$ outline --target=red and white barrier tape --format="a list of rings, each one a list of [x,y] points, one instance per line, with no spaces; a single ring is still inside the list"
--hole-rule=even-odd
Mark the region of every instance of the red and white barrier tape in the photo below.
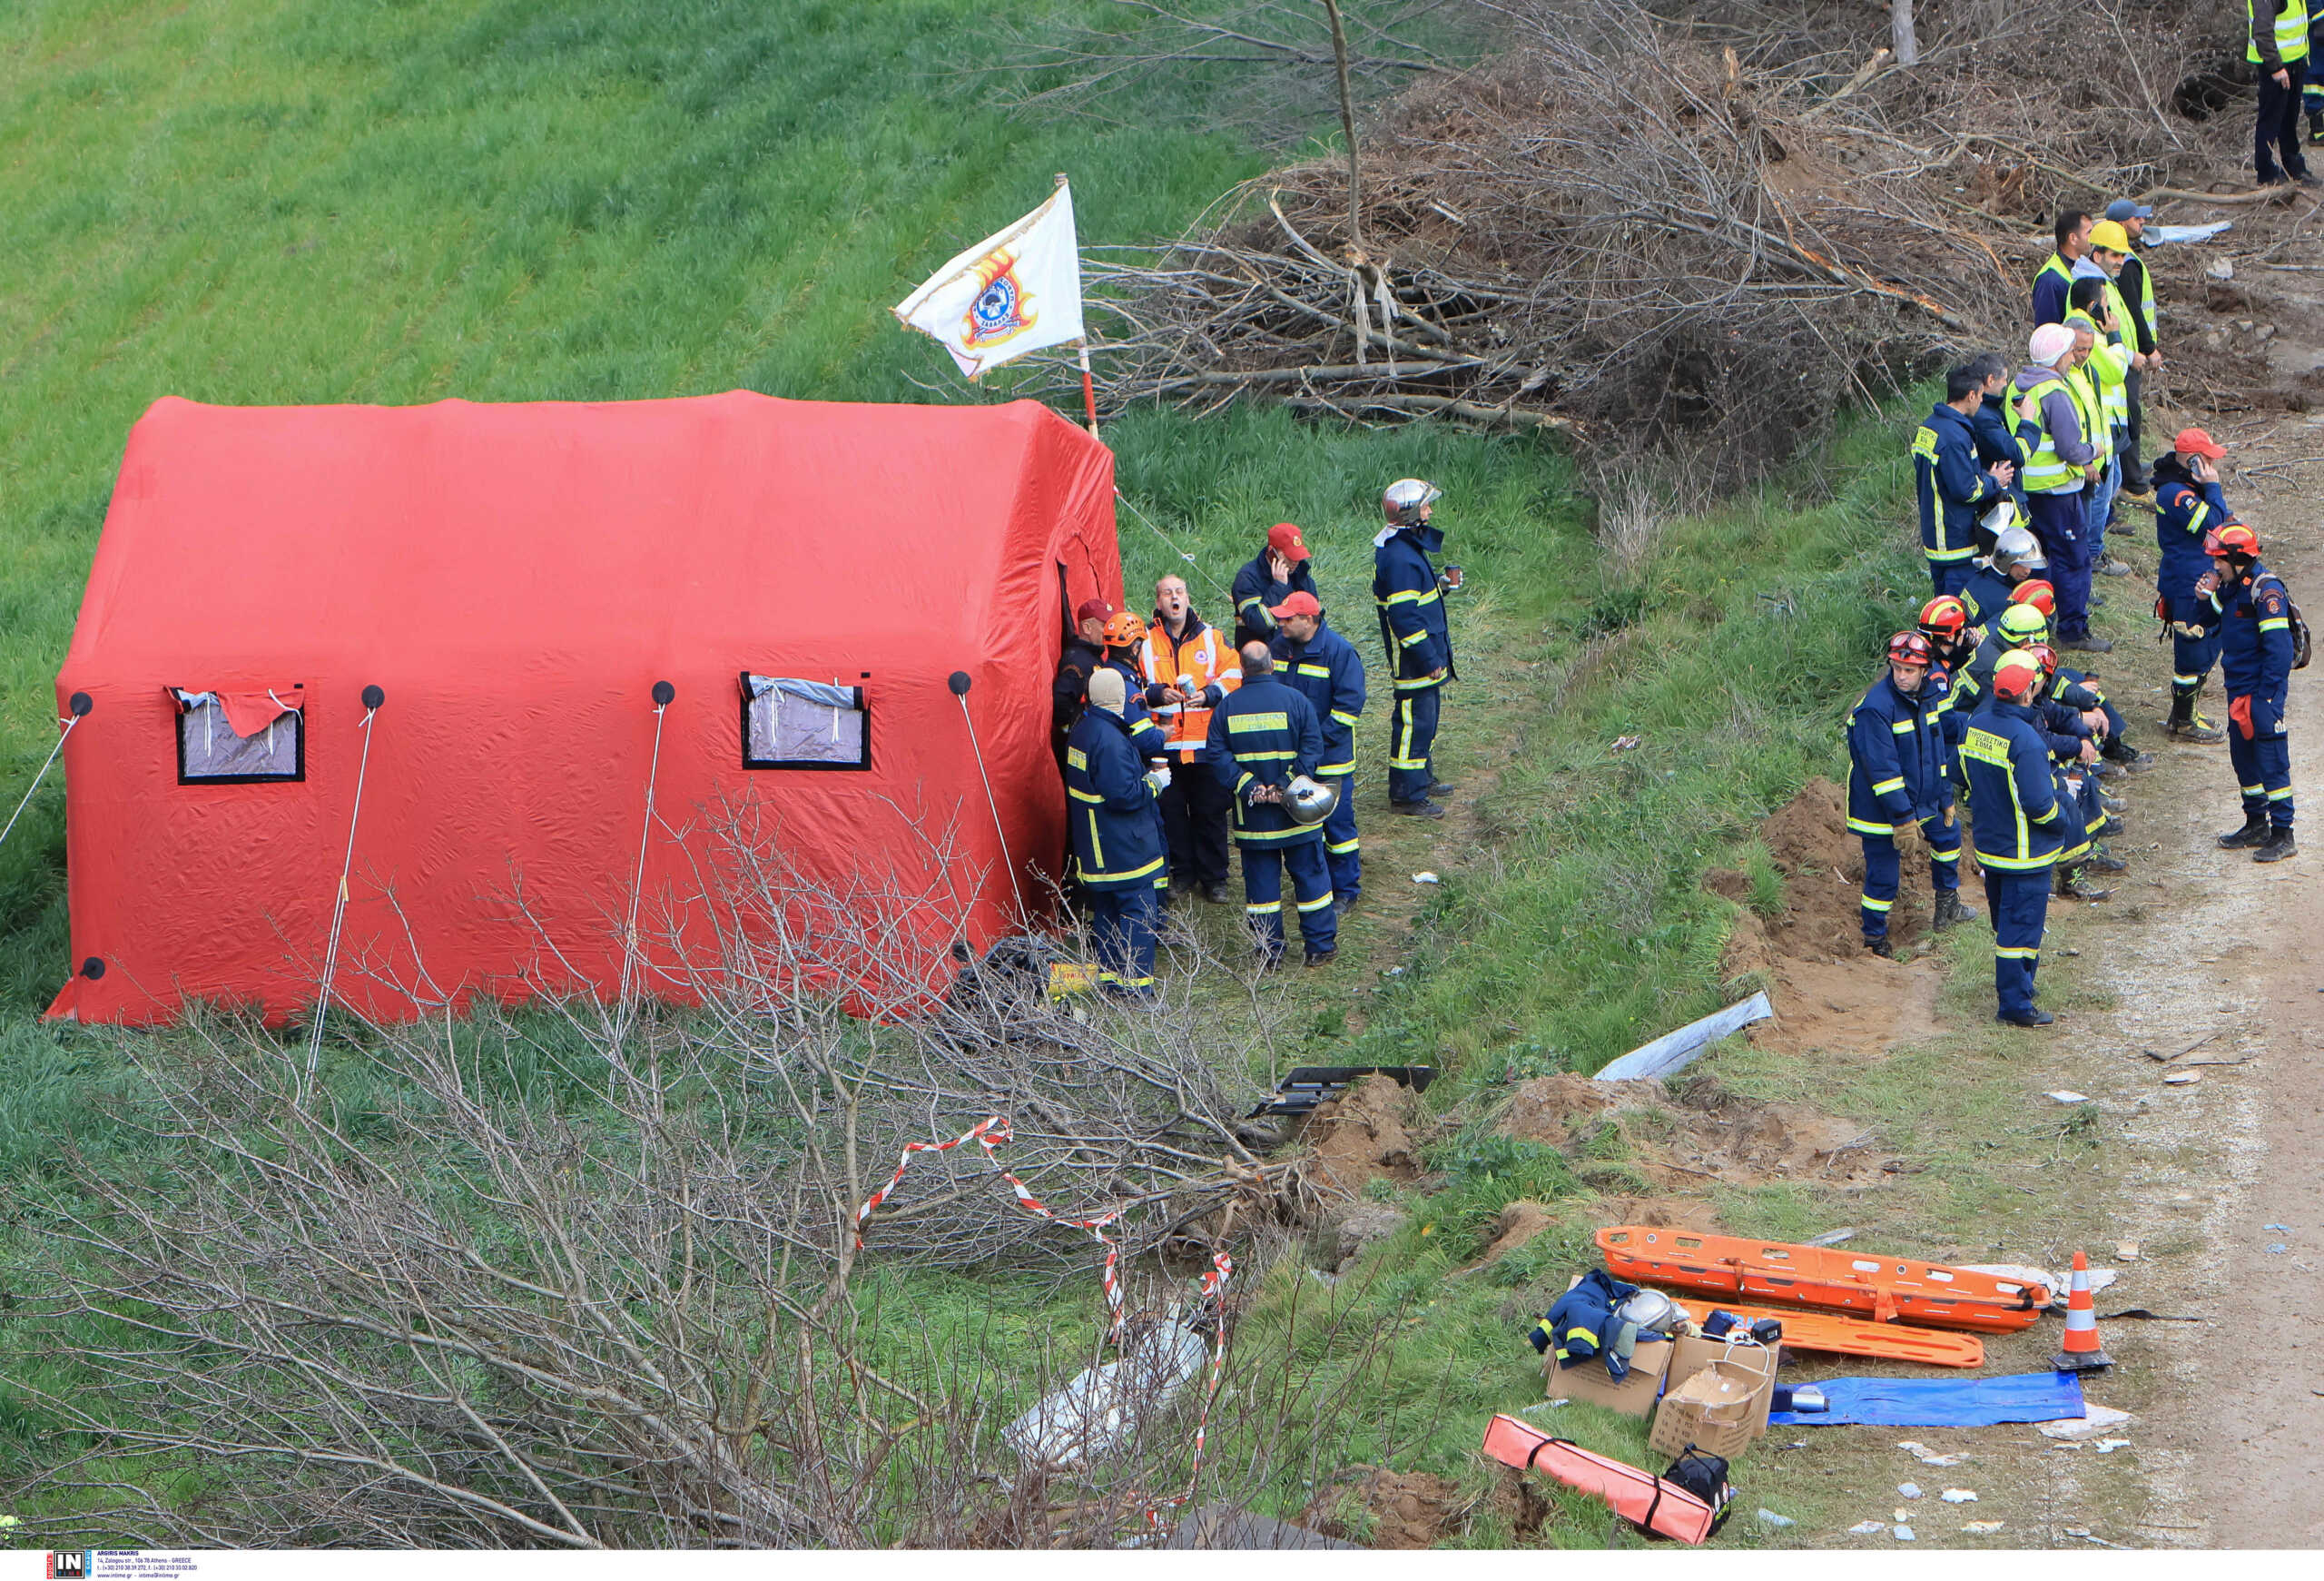
[[[1021,1209],[1065,1227],[1087,1230],[1106,1250],[1100,1279],[1112,1317],[1112,1329],[1118,1330],[1124,1319],[1123,1297],[1118,1281],[1119,1244],[1103,1232],[1123,1217],[1121,1209],[1088,1220],[1068,1218],[1052,1211],[1036,1198],[1018,1177],[1000,1166],[994,1150],[1013,1139],[1004,1118],[995,1114],[950,1141],[906,1143],[896,1171],[891,1181],[864,1202],[857,1214],[857,1250],[863,1248],[863,1232],[870,1216],[902,1180],[916,1153],[945,1151],[974,1140],[983,1148],[996,1172],[1009,1185]]]
[[[1112,1330],[1118,1333],[1125,1317],[1118,1277],[1119,1244],[1103,1232],[1123,1217],[1122,1209],[1088,1220],[1068,1219],[1052,1211],[1034,1197],[1019,1179],[999,1165],[996,1149],[1013,1139],[1005,1119],[995,1114],[950,1141],[906,1143],[892,1179],[863,1202],[856,1217],[856,1248],[864,1247],[863,1232],[872,1213],[900,1184],[917,1153],[947,1151],[972,1141],[979,1143],[997,1173],[1009,1185],[1021,1209],[1063,1226],[1087,1230],[1107,1250],[1100,1279],[1112,1316]],[[1208,1418],[1221,1381],[1226,1346],[1226,1320],[1222,1303],[1194,1446],[1187,1492],[1184,1496],[1153,1504],[1144,1512],[1150,1526],[1159,1529],[1162,1513],[1187,1506],[1195,1496],[1206,1448]],[[1212,1255],[1212,1270],[1201,1278],[1201,1295],[1206,1299],[1221,1297],[1235,1270],[1231,1258],[1222,1250]]]

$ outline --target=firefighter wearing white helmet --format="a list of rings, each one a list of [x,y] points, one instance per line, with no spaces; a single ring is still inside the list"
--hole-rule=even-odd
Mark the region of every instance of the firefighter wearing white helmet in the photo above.
[[[1395,699],[1390,736],[1389,786],[1392,809],[1408,815],[1441,819],[1444,813],[1430,794],[1449,791],[1452,786],[1435,776],[1432,764],[1443,683],[1457,677],[1435,556],[1443,548],[1443,533],[1430,524],[1433,503],[1443,492],[1423,479],[1403,479],[1388,486],[1382,499],[1385,526],[1375,538],[1374,596]]]
[[[1986,628],[2009,604],[2016,585],[2046,570],[2047,560],[2033,533],[2023,526],[2012,526],[1999,532],[1993,551],[1959,593],[1973,627]]]

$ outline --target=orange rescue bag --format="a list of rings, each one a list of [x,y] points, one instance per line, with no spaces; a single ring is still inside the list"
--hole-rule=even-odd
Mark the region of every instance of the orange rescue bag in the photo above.
[[[1521,1471],[1538,1471],[1571,1487],[1602,1498],[1619,1516],[1649,1532],[1698,1546],[1712,1533],[1715,1513],[1709,1506],[1687,1490],[1655,1475],[1545,1434],[1515,1418],[1497,1414],[1489,1426],[1482,1445],[1484,1454]]]

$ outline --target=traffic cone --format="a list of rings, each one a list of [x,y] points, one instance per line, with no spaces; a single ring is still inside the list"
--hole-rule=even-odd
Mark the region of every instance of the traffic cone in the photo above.
[[[2079,1372],[2111,1368],[2112,1360],[2102,1349],[2097,1329],[2085,1252],[2077,1249],[2073,1260],[2063,1349],[2053,1358],[2053,1367],[2059,1371]]]

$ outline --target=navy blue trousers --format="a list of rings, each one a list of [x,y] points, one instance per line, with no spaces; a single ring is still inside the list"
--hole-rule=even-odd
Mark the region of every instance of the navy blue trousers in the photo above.
[[[1158,909],[1156,891],[1140,882],[1118,888],[1090,889],[1087,892],[1100,986],[1150,993],[1154,981],[1156,953],[1156,924]]]
[[[1975,573],[1975,561],[1973,558],[1942,561],[1930,557],[1927,562],[1935,597],[1958,596]]]
[[[2048,561],[2047,576],[2056,594],[2057,612],[2053,624],[2054,635],[2061,639],[2086,636],[2093,570],[2087,539],[2087,489],[2072,492],[2033,492],[2028,495],[2029,523]]]
[[[1285,948],[1282,918],[1282,876],[1288,868],[1302,938],[1308,953],[1324,954],[1336,948],[1334,896],[1321,839],[1313,836],[1284,844],[1240,842],[1246,901],[1246,920],[1256,933],[1261,952],[1269,961],[1279,959]]]
[[[1433,777],[1430,761],[1439,720],[1442,688],[1440,685],[1395,692],[1394,713],[1391,724],[1389,789],[1392,801],[1404,803],[1423,800]]]
[[[2294,825],[2294,808],[2288,736],[2280,732],[2260,734],[2253,739],[2246,740],[2239,725],[2231,719],[2226,725],[2227,742],[2241,795],[2242,806],[2248,817],[2267,817],[2275,826],[2289,829]]]
[[[2191,692],[2198,688],[2218,660],[2224,627],[2214,627],[2205,634],[2191,637],[2174,628],[2172,634],[2173,654],[2172,685],[2175,691]],[[2191,597],[2169,600],[2172,620],[2192,625],[2198,600]]]
[[[1331,776],[1325,783],[1337,785],[1339,795],[1334,808],[1322,827],[1327,865],[1336,908],[1355,901],[1362,889],[1360,847],[1354,808],[1354,775]]]
[[[1893,835],[1861,835],[1866,873],[1860,902],[1861,930],[1867,940],[1886,936],[1889,914],[1900,889],[1901,860]],[[1951,808],[1920,823],[1930,847],[1932,888],[1940,894],[1958,889],[1961,828],[1957,818],[1948,817]]]
[[[2052,869],[2045,866],[2027,871],[1984,870],[1985,897],[1994,930],[1995,983],[2000,1015],[2023,1019],[2034,1010],[2034,981],[2053,880]]]

